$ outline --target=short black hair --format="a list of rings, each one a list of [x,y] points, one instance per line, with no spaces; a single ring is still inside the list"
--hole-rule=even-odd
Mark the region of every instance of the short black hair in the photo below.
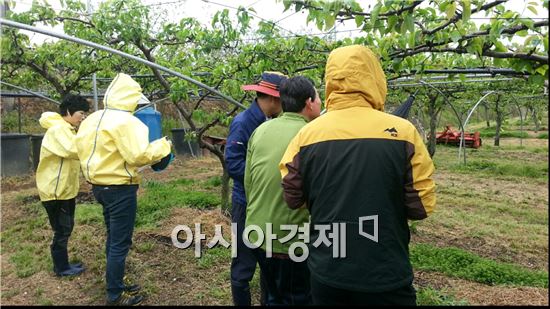
[[[306,100],[310,98],[315,101],[316,97],[316,93],[314,85],[312,81],[308,78],[304,76],[296,76],[286,80],[281,84],[280,93],[281,100],[282,104],[282,108],[284,112],[301,112],[306,105]]]
[[[87,100],[83,97],[79,95],[69,94],[63,98],[62,102],[59,107],[60,115],[65,116],[68,110],[70,117],[77,111],[81,111],[88,112],[90,108]]]

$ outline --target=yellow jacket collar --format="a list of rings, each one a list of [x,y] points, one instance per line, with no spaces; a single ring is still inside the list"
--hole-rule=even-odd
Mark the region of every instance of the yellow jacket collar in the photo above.
[[[56,112],[43,112],[39,120],[40,125],[45,129],[48,129],[54,126],[59,125],[65,125],[71,127],[73,127],[68,122],[64,120],[60,114]]]

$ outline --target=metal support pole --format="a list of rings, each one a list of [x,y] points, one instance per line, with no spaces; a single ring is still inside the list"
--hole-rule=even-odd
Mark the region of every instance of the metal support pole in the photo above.
[[[37,97],[39,97],[54,103],[58,105],[62,104],[61,103],[57,101],[47,97],[35,92],[29,90],[0,80],[0,84],[4,84],[10,87],[12,87],[20,90],[31,94]]]
[[[98,110],[98,101],[97,88],[96,77],[96,73],[94,72],[92,76],[93,99],[94,111],[96,111]],[[87,0],[87,11],[90,16],[90,20],[91,19],[91,15],[93,12],[93,10],[91,4],[91,0]],[[93,52],[92,55],[92,59],[95,59],[95,52]]]
[[[464,140],[465,128],[469,120],[469,119],[477,107],[487,96],[491,94],[496,93],[496,91],[490,91],[481,98],[473,107],[470,111],[462,127],[461,138],[459,145],[459,149],[458,158],[460,162],[460,160],[462,149],[463,143],[464,145]],[[464,152],[464,157],[465,155],[465,150]],[[465,161],[464,159],[464,163],[466,163]]]
[[[22,99],[18,98],[18,105],[17,103],[18,109],[18,132],[21,133],[22,133],[22,129],[21,114],[21,100]]]

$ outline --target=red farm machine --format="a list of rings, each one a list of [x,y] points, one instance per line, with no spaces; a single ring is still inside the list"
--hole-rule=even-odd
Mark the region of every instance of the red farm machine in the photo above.
[[[436,133],[436,144],[449,144],[459,146],[461,138],[461,132],[459,131],[453,130],[451,126],[447,125],[444,131]],[[476,131],[477,132],[471,133],[464,132],[464,147],[474,148],[477,149],[482,145],[482,141],[480,137],[480,133]]]

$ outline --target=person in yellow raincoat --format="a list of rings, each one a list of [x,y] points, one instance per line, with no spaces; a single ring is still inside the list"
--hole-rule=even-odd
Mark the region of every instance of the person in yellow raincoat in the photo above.
[[[349,45],[332,50],[328,57],[325,73],[327,112],[304,126],[290,143],[280,163],[284,198],[290,208],[308,207],[311,217],[307,261],[309,269],[313,305],[416,305],[416,292],[413,286],[413,271],[409,256],[410,232],[407,220],[423,220],[434,211],[436,204],[435,183],[432,177],[434,166],[421,137],[414,125],[407,120],[384,112],[384,106],[387,90],[386,78],[379,59],[368,47],[360,45]]]
[[[94,197],[103,207],[103,214],[107,231],[106,250],[106,267],[107,305],[137,305],[144,299],[139,293],[140,288],[137,284],[130,285],[124,282],[125,261],[131,245],[137,207],[137,192],[140,179],[138,167],[154,164],[172,157],[171,144],[165,137],[150,143],[148,139],[148,127],[132,115],[143,92],[139,84],[126,74],[119,73],[107,88],[104,98],[104,108],[93,113],[83,121],[76,137],[76,145],[83,174],[87,181],[92,184]]]
[[[70,276],[79,274],[85,270],[81,263],[69,264],[67,248],[69,239],[74,226],[75,201],[79,188],[79,178],[80,168],[75,143],[76,128],[85,117],[85,113],[89,110],[89,104],[82,96],[68,95],[63,100],[58,112],[46,112],[42,114],[39,122],[41,126],[47,130],[43,138],[40,153],[40,159],[36,174],[36,182],[41,202],[46,210],[54,234],[52,243],[50,247],[54,271],[57,276]]]

